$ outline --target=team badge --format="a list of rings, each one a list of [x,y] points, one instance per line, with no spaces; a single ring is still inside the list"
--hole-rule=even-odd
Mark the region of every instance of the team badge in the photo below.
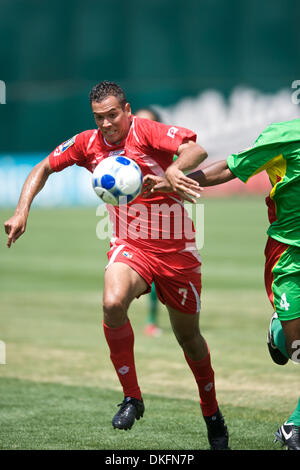
[[[70,147],[75,143],[76,135],[74,136],[62,144],[61,152],[63,153],[66,150]]]
[[[75,140],[77,135],[74,136],[57,147],[54,152],[54,157],[58,156],[66,150],[75,143]]]
[[[123,251],[122,255],[130,259],[133,257],[133,254],[125,251]]]
[[[175,135],[178,131],[178,128],[174,127],[170,127],[168,130],[167,135],[173,139],[174,139]]]
[[[125,150],[123,149],[121,150],[117,150],[109,152],[109,156],[116,156],[123,155],[125,154]]]

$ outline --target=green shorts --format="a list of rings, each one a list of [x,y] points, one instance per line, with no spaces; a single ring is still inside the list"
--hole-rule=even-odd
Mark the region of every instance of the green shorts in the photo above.
[[[269,299],[280,320],[286,321],[300,317],[300,248],[295,246],[283,244],[269,237],[265,251],[266,260],[265,269],[265,285]]]

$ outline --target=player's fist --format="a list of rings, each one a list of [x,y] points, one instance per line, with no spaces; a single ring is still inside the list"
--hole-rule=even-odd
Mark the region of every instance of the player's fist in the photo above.
[[[4,225],[5,231],[8,236],[7,243],[7,247],[10,248],[11,244],[11,243],[15,243],[16,240],[25,232],[26,228],[27,217],[26,217],[22,215],[14,215],[4,223]]]

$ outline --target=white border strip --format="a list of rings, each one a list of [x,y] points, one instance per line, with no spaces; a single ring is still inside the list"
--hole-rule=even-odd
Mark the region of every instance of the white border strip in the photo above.
[[[201,305],[200,297],[195,287],[192,282],[189,282],[190,285],[194,293],[196,300],[196,305],[197,303],[196,309],[196,313],[198,313],[200,311]]]
[[[124,244],[116,248],[114,252],[111,257],[109,262],[105,268],[106,270],[115,260],[115,259],[120,252],[125,246]]]

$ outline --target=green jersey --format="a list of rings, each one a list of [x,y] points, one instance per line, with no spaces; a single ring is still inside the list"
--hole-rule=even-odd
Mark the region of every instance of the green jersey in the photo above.
[[[265,170],[268,175],[273,188],[266,200],[269,211],[269,216],[270,226],[267,232],[269,236],[283,243],[300,247],[300,118],[295,120],[272,124],[265,129],[255,142],[254,146],[239,153],[230,155],[227,160],[228,166],[232,173],[245,183],[253,176]]]

